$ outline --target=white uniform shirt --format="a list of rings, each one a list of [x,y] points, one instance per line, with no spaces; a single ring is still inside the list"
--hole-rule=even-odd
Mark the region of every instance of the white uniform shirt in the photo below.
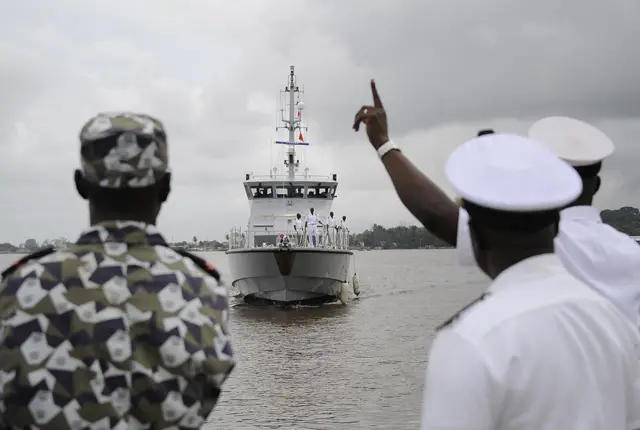
[[[295,229],[297,233],[301,233],[303,230],[303,224],[302,219],[295,218]]]
[[[316,226],[318,221],[317,215],[309,213],[306,217],[305,221],[307,222],[308,227]]]
[[[347,228],[347,222],[344,220],[340,220],[339,225],[340,228],[344,230],[348,229]]]
[[[548,254],[527,259],[506,270],[495,279],[489,290],[491,294],[462,313],[457,320],[439,332],[431,348],[426,379],[421,430],[634,430],[640,428],[640,351],[640,334],[611,302],[568,273],[556,255]]]
[[[336,227],[336,219],[330,216],[328,217],[327,218],[327,223],[328,227]]]
[[[555,240],[556,252],[565,266],[571,273],[596,290],[612,300],[633,321],[636,326],[640,328],[640,245],[630,237],[603,223],[598,210],[591,206],[569,207],[561,212],[560,231]]]
[[[589,206],[578,206],[564,209],[561,213],[560,231],[555,241],[556,252],[569,272],[599,292],[612,300],[633,322],[636,326],[640,328],[640,246],[630,237],[603,223],[596,208]],[[460,209],[459,214],[457,242],[456,246],[460,263],[467,266],[476,264],[472,249],[468,223],[468,214],[464,209]]]

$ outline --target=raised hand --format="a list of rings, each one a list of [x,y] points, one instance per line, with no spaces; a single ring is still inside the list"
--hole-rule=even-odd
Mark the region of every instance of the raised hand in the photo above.
[[[355,116],[353,127],[354,131],[359,132],[360,124],[364,123],[366,127],[366,132],[370,142],[376,149],[388,141],[389,137],[386,113],[376,87],[374,80],[371,80],[371,88],[373,99],[373,106],[367,105],[361,107]]]

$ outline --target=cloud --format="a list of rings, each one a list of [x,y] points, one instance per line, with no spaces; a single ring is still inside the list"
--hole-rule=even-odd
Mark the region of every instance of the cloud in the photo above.
[[[197,237],[222,238],[229,226],[242,223],[249,213],[241,183],[246,172],[266,173],[278,150],[268,143],[275,137],[277,93],[285,85],[289,65],[295,64],[305,95],[310,130],[304,136],[313,142],[307,158],[314,173],[339,173],[340,184],[334,212],[348,215],[354,230],[376,223],[415,222],[397,198],[383,168],[363,136],[349,130],[353,115],[360,105],[369,101],[368,79],[375,76],[389,112],[392,135],[414,161],[444,187],[443,162],[454,147],[484,126],[522,133],[533,119],[552,114],[574,115],[595,122],[615,139],[618,151],[605,166],[603,188],[599,201],[602,206],[638,205],[635,191],[640,184],[639,153],[635,141],[640,132],[640,88],[635,83],[640,67],[634,46],[640,41],[640,29],[634,19],[640,15],[640,3],[633,0],[585,3],[577,0],[525,2],[503,0],[446,2],[355,0],[349,2],[298,0],[215,2],[188,0],[95,1],[59,0],[52,4],[30,0],[0,5],[0,82],[3,99],[0,108],[0,238],[14,242],[60,236],[75,237],[87,221],[86,204],[75,195],[71,177],[78,160],[77,134],[84,121],[100,110],[142,110],[162,118],[168,130],[174,176],[173,193],[159,220],[163,230],[174,239]]]

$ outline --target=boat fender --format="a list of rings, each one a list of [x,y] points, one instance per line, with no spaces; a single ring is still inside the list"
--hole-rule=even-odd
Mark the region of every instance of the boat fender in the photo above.
[[[354,274],[352,279],[353,291],[356,296],[359,296],[360,292],[360,288],[358,275],[356,274]]]
[[[206,273],[215,278],[218,283],[221,284],[221,277],[219,273],[215,267],[200,257],[186,251],[182,249],[175,249],[176,252],[184,257],[188,258],[198,267],[206,272]]]
[[[339,299],[342,304],[345,305],[347,304],[349,297],[349,284],[346,282],[341,284],[340,294]]]

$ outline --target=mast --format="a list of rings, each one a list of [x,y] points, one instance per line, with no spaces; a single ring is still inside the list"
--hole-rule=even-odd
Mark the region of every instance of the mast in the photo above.
[[[288,132],[288,141],[279,143],[287,143],[288,147],[286,155],[287,157],[284,162],[288,170],[289,179],[293,181],[295,176],[296,171],[299,165],[299,160],[296,159],[296,153],[295,149],[296,143],[295,131],[304,128],[300,126],[301,118],[301,111],[303,107],[301,102],[296,103],[296,94],[300,93],[299,87],[297,86],[294,66],[290,66],[290,72],[287,85],[284,92],[288,94],[288,118],[286,118],[284,108],[282,110],[282,122],[286,125],[283,127],[276,127],[276,130],[285,128]],[[297,110],[300,116],[296,115]]]

